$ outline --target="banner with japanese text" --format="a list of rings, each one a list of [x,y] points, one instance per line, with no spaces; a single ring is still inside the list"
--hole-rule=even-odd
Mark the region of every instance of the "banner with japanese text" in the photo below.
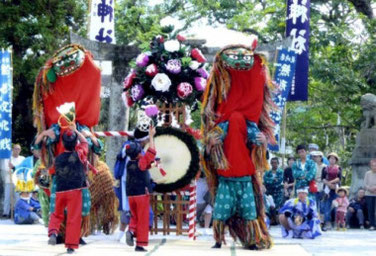
[[[287,100],[293,82],[293,78],[295,74],[296,66],[297,63],[295,51],[283,48],[278,51],[275,73],[274,80],[279,86],[279,90],[273,95],[273,99],[274,103],[278,106],[279,110],[275,112],[271,112],[271,117],[275,124],[276,124],[274,133],[277,141],[280,141],[280,124],[282,120],[282,116],[283,110]],[[279,145],[269,145],[268,148],[272,151],[279,151],[280,149]]]
[[[293,82],[290,93],[288,97],[288,101],[306,101],[308,98],[308,82],[309,60],[309,46],[310,24],[310,0],[287,0],[287,13],[286,32],[286,36],[291,36],[292,40],[291,49],[296,51],[297,57],[297,63]]]
[[[104,43],[110,43],[115,44],[115,18],[114,14],[115,0],[91,0],[90,13],[89,39],[94,41],[98,41]]]
[[[0,158],[10,158],[11,154],[12,144],[11,146],[12,124],[12,99],[11,95],[12,83],[11,55],[10,51],[2,49],[0,52]]]

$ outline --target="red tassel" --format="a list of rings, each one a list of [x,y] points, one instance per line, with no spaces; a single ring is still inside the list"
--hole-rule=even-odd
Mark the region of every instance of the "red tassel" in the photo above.
[[[167,172],[166,174],[166,170],[165,172],[162,168],[159,168],[160,172],[162,176],[166,176]]]

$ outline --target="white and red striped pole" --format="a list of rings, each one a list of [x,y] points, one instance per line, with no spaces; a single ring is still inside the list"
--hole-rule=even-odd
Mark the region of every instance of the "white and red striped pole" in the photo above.
[[[96,137],[126,137],[133,136],[132,132],[126,131],[96,131],[94,132],[93,132]]]
[[[196,209],[196,180],[193,180],[190,185],[189,188],[189,214],[188,212],[189,224],[188,237],[191,239],[195,240],[196,238]]]

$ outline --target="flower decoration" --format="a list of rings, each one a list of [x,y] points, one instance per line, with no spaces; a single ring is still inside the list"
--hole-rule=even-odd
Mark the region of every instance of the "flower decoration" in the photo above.
[[[141,99],[142,99],[142,98],[144,94],[144,90],[142,86],[143,85],[137,84],[134,86],[133,86],[130,92],[132,100],[135,102]]]
[[[181,61],[177,59],[171,59],[173,60],[169,60],[166,65],[166,69],[171,73],[173,74],[177,74],[181,72]]]
[[[180,45],[179,41],[175,40],[169,40],[164,43],[164,47],[166,51],[171,52],[179,51],[180,47]]]
[[[200,64],[200,63],[196,61],[192,61],[189,63],[189,67],[193,70],[195,70],[199,68]]]
[[[167,75],[163,73],[158,73],[153,79],[151,83],[155,90],[158,91],[164,92],[168,91],[171,85],[171,81]]]
[[[156,36],[150,43],[148,49],[139,54],[135,60],[135,69],[130,72],[123,82],[124,92],[122,96],[124,101],[127,106],[131,106],[135,104],[142,108],[146,105],[157,105],[162,102],[175,104],[180,102],[190,107],[193,111],[197,107],[197,103],[201,98],[205,87],[208,74],[204,67],[205,58],[197,47],[193,49],[188,45],[185,45],[186,39],[183,35],[171,36],[172,31],[165,30],[163,36]],[[144,103],[146,99],[151,102],[147,104]]]
[[[70,124],[75,122],[76,115],[75,110],[75,103],[73,102],[68,102],[70,103],[65,103],[56,108],[56,109],[60,114],[60,116],[58,120],[58,123],[60,127],[67,126],[71,125]],[[66,122],[62,122],[63,119]]]
[[[177,88],[177,92],[179,97],[183,99],[184,99],[190,95],[193,91],[193,88],[191,84],[186,82],[183,82],[179,84]]]
[[[144,67],[148,64],[149,60],[149,56],[147,54],[143,53],[142,53],[140,54],[139,54],[136,60],[136,65],[139,67]]]
[[[202,53],[198,48],[194,48],[193,50],[192,48],[191,55],[191,56],[199,62],[202,63],[206,62],[206,59]]]
[[[206,79],[208,78],[209,74],[206,70],[207,69],[201,68],[199,69],[197,69],[197,73],[202,77]]]
[[[126,89],[130,88],[133,82],[133,80],[136,76],[136,73],[132,70],[124,80],[123,85],[124,89]]]
[[[179,34],[177,36],[177,40],[180,42],[182,42],[186,40],[187,39],[183,36]]]
[[[149,77],[153,77],[158,73],[158,69],[156,65],[156,64],[151,64],[148,66],[147,67],[145,71],[146,75],[151,76]]]
[[[145,112],[147,116],[151,118],[158,115],[159,111],[158,107],[155,105],[149,105],[145,107]]]
[[[195,80],[195,87],[198,91],[202,91],[201,92],[205,90],[206,84],[206,79],[205,79],[201,77],[195,77],[194,82]]]

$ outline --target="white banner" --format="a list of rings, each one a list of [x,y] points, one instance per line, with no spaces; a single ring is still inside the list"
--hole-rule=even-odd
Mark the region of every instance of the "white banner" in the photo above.
[[[110,43],[115,44],[115,32],[114,28],[115,22],[114,10],[115,6],[115,0],[91,0],[90,12],[90,16],[89,39],[94,41],[98,41],[104,43]]]

